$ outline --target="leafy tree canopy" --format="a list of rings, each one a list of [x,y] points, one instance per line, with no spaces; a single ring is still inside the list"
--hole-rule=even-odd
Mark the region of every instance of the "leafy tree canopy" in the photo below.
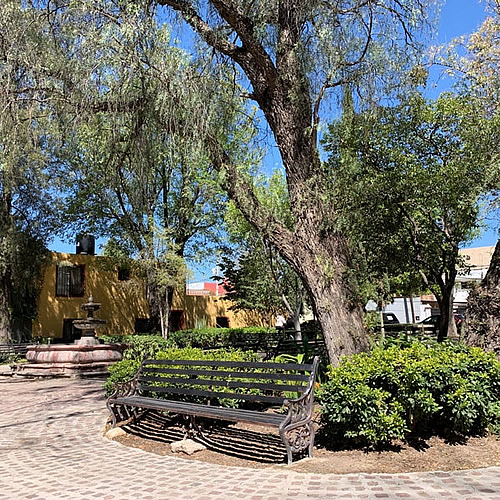
[[[500,186],[499,150],[500,146],[500,116],[485,116],[478,100],[444,93],[435,101],[428,102],[420,94],[416,94],[395,108],[375,108],[369,112],[357,114],[347,104],[345,117],[332,125],[326,145],[332,155],[326,167],[337,197],[337,206],[342,216],[339,220],[343,228],[360,247],[366,256],[371,269],[393,276],[406,272],[413,276],[418,272],[423,287],[431,289],[438,299],[442,316],[446,318],[459,261],[458,253],[459,245],[477,236],[481,223],[479,216],[481,200],[489,193]]]

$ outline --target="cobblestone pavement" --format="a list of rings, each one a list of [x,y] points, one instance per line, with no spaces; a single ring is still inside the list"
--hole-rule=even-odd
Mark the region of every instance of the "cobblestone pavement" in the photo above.
[[[243,499],[248,500],[267,499],[371,499],[384,498],[472,500],[477,499],[500,500],[500,467],[494,467],[468,471],[395,474],[359,474],[337,475],[303,474],[288,470],[285,466],[266,469],[248,469],[222,466],[150,454],[109,441],[101,435],[107,416],[101,381],[67,379],[29,380],[14,378],[1,378],[0,386],[0,499],[121,499],[125,500],[170,499]]]

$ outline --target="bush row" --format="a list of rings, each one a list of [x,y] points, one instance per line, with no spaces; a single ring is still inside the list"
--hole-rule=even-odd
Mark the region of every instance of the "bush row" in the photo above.
[[[339,444],[348,441],[352,444],[374,445],[415,436],[422,437],[432,434],[454,433],[464,435],[478,434],[488,429],[500,435],[500,363],[493,356],[477,348],[470,348],[454,343],[419,342],[405,338],[388,340],[388,345],[375,347],[370,354],[360,354],[347,359],[336,369],[329,368],[324,383],[318,391],[318,400],[321,405],[321,432],[330,444]],[[108,392],[114,382],[121,382],[132,377],[144,356],[166,359],[257,360],[257,354],[248,350],[218,349],[204,353],[200,347],[228,345],[227,339],[234,338],[234,329],[204,329],[179,332],[166,340],[159,336],[131,336],[123,339],[129,346],[124,355],[124,360],[112,366],[106,386]],[[259,337],[268,333],[266,329],[236,330],[236,335]],[[283,356],[277,361],[290,361],[289,356]]]
[[[265,345],[267,338],[272,338],[276,330],[263,327],[231,328],[207,328],[182,330],[170,333],[169,338],[174,344],[180,347],[197,347],[207,349],[218,348],[247,343],[251,345]]]
[[[427,345],[416,342],[404,348],[395,345],[385,348],[376,348],[369,354],[354,355],[335,369],[330,369],[327,383],[317,392],[322,406],[321,415],[322,433],[331,445],[347,440],[359,444],[378,444],[412,436],[425,436],[431,433],[455,433],[463,435],[472,435],[481,433],[489,427],[494,432],[500,431],[500,362],[480,349],[449,343]]]
[[[171,347],[195,347],[205,349],[214,349],[226,347],[252,345],[266,348],[269,341],[276,338],[276,330],[262,327],[249,327],[245,328],[207,328],[184,330],[169,333],[168,339],[164,339],[159,335],[102,336],[101,339],[105,342],[118,342],[127,344],[125,359],[134,359],[145,355],[151,356],[156,352]]]

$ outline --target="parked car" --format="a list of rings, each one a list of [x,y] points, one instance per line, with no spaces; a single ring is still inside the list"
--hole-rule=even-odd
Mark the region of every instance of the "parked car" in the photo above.
[[[418,323],[423,325],[426,330],[432,328],[432,332],[437,332],[438,328],[439,328],[440,316],[439,314],[435,315],[432,315]],[[457,330],[459,331],[464,320],[464,316],[460,314],[454,314],[455,324],[456,322]]]
[[[403,333],[401,332],[411,333],[412,328],[412,324],[401,323],[398,317],[393,313],[383,313],[383,317],[384,329],[386,333],[394,334]]]
[[[431,315],[431,316],[419,322],[419,324],[428,325],[438,325],[440,320],[440,315]]]

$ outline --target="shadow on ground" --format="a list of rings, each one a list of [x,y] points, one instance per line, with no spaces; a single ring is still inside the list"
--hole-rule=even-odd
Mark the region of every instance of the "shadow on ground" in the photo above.
[[[247,460],[271,464],[277,464],[285,462],[286,451],[281,439],[278,435],[237,427],[228,423],[213,422],[205,419],[201,422],[203,429],[202,435],[198,435],[192,438],[205,445],[208,450]],[[146,414],[138,421],[127,424],[123,428],[126,432],[143,439],[169,444],[173,442],[182,440],[185,436],[185,430],[182,418],[169,416],[156,412],[151,411]]]

